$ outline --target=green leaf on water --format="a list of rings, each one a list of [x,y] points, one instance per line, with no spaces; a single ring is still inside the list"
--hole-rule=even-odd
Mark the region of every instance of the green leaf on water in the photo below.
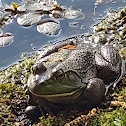
[[[42,15],[38,13],[33,13],[29,12],[29,13],[24,14],[18,17],[17,20],[18,24],[19,24],[23,26],[30,26],[37,23],[41,20]]]
[[[37,31],[40,33],[50,35],[57,35],[60,31],[60,27],[59,23],[52,20],[48,21],[42,23],[38,25],[37,26]]]

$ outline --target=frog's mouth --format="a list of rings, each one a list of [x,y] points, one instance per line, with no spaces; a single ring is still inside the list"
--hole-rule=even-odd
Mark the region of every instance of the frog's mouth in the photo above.
[[[33,75],[31,75],[28,80],[28,87],[31,93],[37,96],[42,97],[47,99],[51,99],[51,100],[55,98],[71,97],[76,94],[76,97],[81,94],[81,89],[85,88],[86,86],[86,84],[83,84],[81,79],[78,76],[74,75],[74,80],[71,81],[69,77],[68,79],[67,76],[62,82],[58,82],[52,79],[50,79],[41,83],[39,83],[36,81],[34,81],[35,76]],[[69,74],[70,76],[70,73],[66,73]],[[75,99],[75,96],[74,97]]]

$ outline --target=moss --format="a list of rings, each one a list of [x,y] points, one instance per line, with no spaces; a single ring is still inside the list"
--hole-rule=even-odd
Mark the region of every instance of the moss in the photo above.
[[[15,90],[16,86],[14,83],[3,83],[1,84],[0,85],[0,97],[8,98],[13,94],[11,93]]]
[[[33,55],[35,56],[29,57],[26,55],[25,54],[24,60],[21,61],[16,64],[12,65],[6,69],[2,71],[0,71],[0,80],[2,83],[10,81],[11,82],[21,81],[22,83],[26,83],[29,75],[30,73],[31,66],[34,64],[38,55],[37,54]]]
[[[15,114],[14,116],[13,112],[15,108],[14,106],[17,105],[17,101],[20,101],[21,103],[21,100],[26,99],[26,96],[24,91],[22,90],[21,85],[17,85],[13,83],[4,83],[0,84],[0,123],[3,125],[7,125],[7,126],[11,125],[9,126],[13,125],[13,122],[15,122]]]
[[[117,108],[111,112],[106,112],[103,110],[98,116],[94,118],[90,124],[87,125],[90,126],[125,126],[126,122],[126,113],[124,109],[125,108],[120,107],[118,108]]]
[[[12,112],[11,114],[12,110],[11,112],[11,106],[9,106],[4,103],[0,103],[0,124],[2,124],[2,126],[5,125],[13,125],[10,123],[13,122],[14,120],[12,117]],[[10,121],[11,121],[11,122],[10,122]]]
[[[117,109],[111,112],[102,112],[100,116],[100,122],[102,126],[125,126],[126,122],[126,113],[124,109],[125,108],[119,107],[121,108],[115,108]]]
[[[111,103],[109,107],[105,109],[99,108],[101,107],[97,108],[97,115],[94,117],[88,120],[87,125],[90,126],[125,126],[126,122],[126,109],[125,111],[126,107],[126,89],[125,85],[121,85],[121,87],[117,87],[113,94],[112,95],[113,101],[111,101]],[[115,104],[112,103],[115,102]],[[125,107],[124,105],[125,103]],[[122,104],[119,104],[120,103]]]
[[[27,99],[28,99],[26,94],[24,88],[23,88],[27,82],[28,77],[30,73],[30,69],[33,64],[34,64],[37,57],[37,54],[33,55],[35,56],[29,57],[26,55],[25,54],[24,60],[21,61],[16,64],[12,65],[4,70],[0,71],[0,106],[0,124],[2,124],[2,126],[13,126],[16,121],[16,117],[17,118],[23,114],[24,108],[26,108],[27,103]]]
[[[101,126],[101,121],[97,118],[95,118],[92,120],[91,121],[87,126]]]
[[[50,115],[48,118],[45,119],[42,115],[42,117],[40,117],[40,122],[42,125],[43,126],[64,126],[65,122],[66,121],[62,121],[64,120],[60,117],[59,118],[55,116],[51,117]]]

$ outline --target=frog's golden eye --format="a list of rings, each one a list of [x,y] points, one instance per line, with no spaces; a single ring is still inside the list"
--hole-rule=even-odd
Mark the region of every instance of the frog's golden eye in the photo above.
[[[54,73],[54,77],[55,75],[56,80],[61,81],[62,81],[65,76],[65,75],[62,69],[59,70]]]

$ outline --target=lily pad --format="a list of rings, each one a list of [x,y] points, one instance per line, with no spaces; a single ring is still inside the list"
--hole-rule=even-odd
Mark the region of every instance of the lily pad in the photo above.
[[[4,9],[7,11],[11,11],[9,10],[14,11],[15,10],[14,6],[12,4],[10,5],[5,5]]]
[[[24,4],[25,3],[33,3],[41,1],[39,0],[22,0]]]
[[[0,37],[0,47],[4,47],[12,43],[13,41],[13,35],[12,37],[11,33],[4,33],[6,34],[2,34]]]
[[[69,8],[65,10],[64,13],[64,17],[68,19],[84,19],[85,17],[85,15],[80,11],[82,10],[74,10],[70,8]]]
[[[27,13],[25,14],[24,14],[18,17],[17,20],[18,24],[22,25],[23,26],[31,26],[33,24],[38,23],[41,19],[42,15],[37,13]]]
[[[43,34],[52,35],[57,35],[60,31],[60,27],[59,23],[52,20],[50,21],[42,22],[41,24],[37,25],[37,31]]]
[[[47,11],[51,10],[55,8],[54,5],[58,3],[54,0],[45,0],[47,1],[43,0],[31,0],[33,1],[29,0],[24,1],[26,0],[22,1],[24,2],[23,9],[23,11],[25,7],[27,10],[43,10]],[[20,6],[18,10],[21,10],[19,9],[23,7],[21,7]]]
[[[58,19],[63,18],[63,13],[61,11],[57,10],[54,10],[50,13],[52,14],[49,14],[50,17]]]
[[[0,20],[3,18],[5,13],[1,5],[0,6]]]
[[[3,33],[3,31],[0,27],[0,37]]]

